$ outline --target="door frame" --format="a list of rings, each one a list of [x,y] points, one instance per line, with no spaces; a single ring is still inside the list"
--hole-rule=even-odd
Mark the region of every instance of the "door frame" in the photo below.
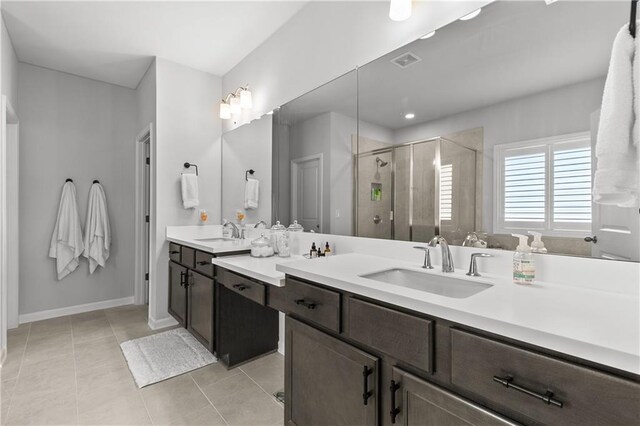
[[[299,168],[301,163],[303,163],[314,160],[318,160],[319,164],[319,180],[320,184],[319,199],[319,220],[320,228],[317,232],[322,233],[324,226],[323,222],[324,218],[323,216],[324,204],[324,173],[323,154],[319,153],[293,159],[291,161],[291,220],[297,220],[298,183],[297,178]]]
[[[7,220],[9,208],[14,212],[10,215],[18,220],[18,205],[9,206],[7,200],[7,186],[8,182],[7,167],[9,161],[15,161],[16,169],[18,165],[18,151],[15,152],[15,158],[7,158],[8,152],[7,146],[8,140],[8,125],[15,125],[16,144],[19,140],[19,119],[14,109],[6,96],[2,95],[0,102],[0,118],[1,122],[0,137],[0,366],[4,363],[7,352],[7,330],[9,326],[18,327],[18,248],[19,241],[13,241],[18,236],[11,237]],[[13,246],[15,251],[10,260],[8,250],[9,245]],[[10,278],[8,271],[10,262],[14,264],[13,273]],[[9,318],[9,308],[12,304],[13,318]],[[9,286],[12,286],[11,299],[9,301]],[[11,277],[14,282],[8,282]],[[14,232],[18,229],[13,227]]]
[[[151,248],[151,243],[154,219],[153,210],[155,189],[153,153],[154,139],[153,123],[149,123],[138,135],[135,139],[136,160],[135,195],[135,216],[134,220],[135,226],[135,255],[134,304],[138,305],[142,305],[146,303],[145,296],[145,278],[144,274],[149,270],[149,294],[155,277],[151,268],[150,261],[152,255]],[[145,226],[144,184],[145,180],[144,176],[145,140],[149,139],[149,155],[152,160],[149,165],[149,233],[148,247],[149,259],[148,262],[145,255]]]

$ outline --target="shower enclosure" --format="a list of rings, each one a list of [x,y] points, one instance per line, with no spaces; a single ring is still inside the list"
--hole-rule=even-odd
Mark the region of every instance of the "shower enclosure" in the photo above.
[[[442,235],[451,243],[461,243],[467,233],[475,230],[476,204],[476,151],[444,138],[438,138],[398,145],[391,145],[358,154],[354,185],[356,201],[355,228],[357,236],[412,241],[427,242],[436,235]]]

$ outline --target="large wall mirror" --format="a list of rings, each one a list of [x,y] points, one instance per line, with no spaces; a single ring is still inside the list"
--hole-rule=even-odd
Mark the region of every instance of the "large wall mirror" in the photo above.
[[[592,203],[592,191],[599,113],[614,37],[629,20],[629,3],[608,1],[526,2],[499,1],[486,6],[475,19],[455,22],[351,72],[281,107],[275,117],[274,162],[274,217],[286,223],[296,219],[308,230],[336,234],[425,242],[439,234],[455,245],[478,245],[513,250],[517,242],[512,233],[540,232],[550,253],[640,261],[640,217],[637,205],[625,207]]]

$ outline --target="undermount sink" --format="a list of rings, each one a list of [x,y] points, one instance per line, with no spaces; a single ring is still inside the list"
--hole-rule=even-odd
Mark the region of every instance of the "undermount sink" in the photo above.
[[[360,277],[426,292],[442,296],[454,298],[467,298],[491,287],[492,285],[480,282],[469,281],[456,278],[404,269],[395,268],[374,273],[360,275]]]
[[[234,239],[232,238],[217,237],[215,238],[209,238],[195,239],[196,241],[205,242],[219,242],[234,241]]]

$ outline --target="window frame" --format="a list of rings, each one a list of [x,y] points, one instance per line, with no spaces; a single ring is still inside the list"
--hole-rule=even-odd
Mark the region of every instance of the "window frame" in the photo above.
[[[494,206],[493,234],[525,233],[529,231],[538,231],[548,236],[569,237],[582,237],[586,231],[591,230],[592,223],[579,223],[569,228],[553,221],[554,196],[553,192],[554,186],[554,175],[553,171],[554,159],[554,153],[560,145],[567,149],[587,147],[592,148],[590,131],[586,131],[543,138],[494,145],[494,196],[495,202]],[[524,222],[505,221],[505,199],[504,195],[505,185],[505,155],[517,150],[524,154],[545,153],[545,220],[541,222]],[[593,151],[592,153],[591,174],[593,179]]]

